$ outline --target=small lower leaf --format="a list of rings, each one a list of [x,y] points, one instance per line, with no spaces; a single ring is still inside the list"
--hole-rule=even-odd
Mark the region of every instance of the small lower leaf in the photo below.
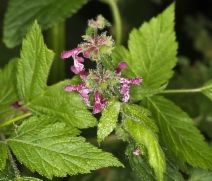
[[[108,105],[106,109],[102,111],[102,116],[98,125],[98,133],[97,131],[98,141],[99,143],[104,140],[104,138],[108,136],[113,130],[115,127],[118,120],[118,117],[120,109],[120,103],[117,101],[111,99],[111,100],[108,101]]]

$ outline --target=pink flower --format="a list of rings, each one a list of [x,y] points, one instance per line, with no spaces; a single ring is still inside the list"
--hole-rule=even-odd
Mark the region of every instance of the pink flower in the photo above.
[[[94,105],[93,114],[99,113],[99,112],[107,107],[108,100],[109,99],[105,98],[101,100],[101,93],[97,91],[95,92],[95,96]]]
[[[61,56],[61,58],[65,59],[66,58],[70,58],[68,57],[72,56],[74,60],[74,66],[71,66],[71,70],[76,74],[80,74],[80,71],[81,73],[84,69],[84,65],[81,63],[79,62],[84,62],[84,59],[83,58],[78,56],[79,53],[82,53],[82,49],[80,48],[75,48],[75,49],[63,52]]]
[[[27,108],[24,108],[23,105],[24,105],[22,101],[17,101],[12,103],[11,102],[10,107],[16,109],[22,108],[21,109],[24,113],[28,113],[28,112]]]
[[[127,65],[126,62],[120,62],[117,68],[116,69],[116,73],[120,76],[121,75],[121,71],[126,68]]]
[[[85,104],[88,106],[90,106],[89,97],[90,89],[86,88],[86,84],[84,83],[82,83],[78,85],[68,85],[64,87],[64,90],[68,92],[70,92],[75,91],[75,90],[79,92],[79,93],[83,99]]]
[[[129,89],[131,84],[138,84],[144,79],[140,78],[129,79],[127,78],[120,78],[119,82],[122,84],[123,84],[121,89],[120,92],[122,95],[123,93],[123,96],[122,100],[125,104],[126,103],[129,101],[129,96],[130,98],[129,93]]]

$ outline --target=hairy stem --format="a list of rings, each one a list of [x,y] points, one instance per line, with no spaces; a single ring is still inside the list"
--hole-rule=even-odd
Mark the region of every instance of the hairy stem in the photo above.
[[[57,24],[48,30],[48,34],[47,39],[48,48],[52,50],[55,54],[54,60],[52,65],[49,77],[48,83],[51,85],[56,83],[64,79],[65,74],[64,67],[64,62],[60,57],[61,54],[64,50],[65,30],[65,26],[64,22],[62,22]]]
[[[106,3],[110,6],[113,16],[115,27],[115,32],[116,42],[117,44],[121,44],[122,38],[122,25],[121,18],[117,4],[117,0],[100,0],[105,3]]]
[[[176,93],[192,93],[201,92],[202,89],[201,88],[198,88],[194,89],[184,89],[170,90],[165,90],[159,93],[161,94]]]
[[[30,116],[33,115],[31,113],[27,113],[27,114],[22,115],[7,121],[0,125],[0,127],[3,127],[15,122]]]

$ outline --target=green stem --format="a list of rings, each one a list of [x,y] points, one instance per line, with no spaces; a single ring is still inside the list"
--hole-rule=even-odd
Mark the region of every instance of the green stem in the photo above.
[[[22,115],[18,117],[12,119],[8,121],[3,123],[3,124],[0,125],[0,127],[3,127],[8,125],[12,123],[20,120],[30,116],[33,115],[31,113],[27,113],[27,114]]]
[[[161,92],[160,93],[160,94],[175,93],[190,93],[201,92],[202,89],[201,88],[198,88],[194,89],[184,89],[178,90],[180,89],[176,90],[165,90]]]
[[[116,44],[121,44],[122,38],[122,25],[121,18],[117,4],[117,2],[116,2],[117,0],[100,0],[105,3],[106,3],[110,6],[113,16],[115,26],[115,30]]]
[[[49,77],[48,83],[51,85],[56,83],[64,79],[65,73],[64,66],[64,62],[61,58],[60,56],[63,51],[64,51],[65,33],[65,23],[63,22],[57,24],[48,30],[47,40],[48,48],[52,50],[55,54],[54,60],[52,65]]]

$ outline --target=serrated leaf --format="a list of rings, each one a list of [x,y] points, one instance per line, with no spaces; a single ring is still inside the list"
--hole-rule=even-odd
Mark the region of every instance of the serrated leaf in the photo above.
[[[9,63],[3,68],[5,69],[0,69],[0,119],[1,123],[6,120],[10,118],[13,118],[16,114],[15,115],[15,110],[12,108],[10,106],[11,103],[16,101],[19,99],[18,96],[16,85],[17,85],[16,76],[15,78],[16,73],[17,59],[13,59],[9,61]]]
[[[212,171],[202,169],[198,168],[190,168],[189,171],[190,171],[189,178],[187,181],[211,181],[212,179]]]
[[[148,117],[151,116],[151,112],[148,110],[140,106],[133,104],[122,104],[123,110],[126,115],[130,117],[144,125],[145,127],[149,128],[152,132],[153,134],[158,132],[158,128],[156,124]],[[157,137],[156,133],[155,136],[156,137]]]
[[[0,154],[1,152],[0,157],[0,170],[3,170],[4,169],[6,165],[6,161],[8,157],[7,150],[5,143],[4,143],[0,141]]]
[[[162,181],[163,179],[163,174],[165,170],[166,166],[164,153],[163,152],[159,144],[157,139],[154,135],[151,130],[144,126],[144,125],[129,119],[125,119],[124,122],[124,126],[125,128],[131,135],[135,140],[137,144],[141,144],[145,145],[148,151],[148,160],[150,165],[154,170],[155,173],[158,180],[158,181]]]
[[[123,60],[127,62],[128,67],[123,73],[124,76],[132,78],[137,77],[142,77],[143,79],[141,84],[145,87],[159,87],[164,84],[172,77],[173,73],[172,69],[175,65],[177,60],[176,58],[177,48],[177,44],[175,40],[174,25],[174,2],[161,14],[156,17],[151,19],[149,23],[145,23],[138,29],[134,29],[130,34],[129,42],[128,43],[129,47],[129,51],[122,47],[116,47],[113,53],[113,59],[116,63]]]
[[[0,170],[0,181],[7,181],[14,178],[15,176],[15,174],[12,166],[9,161],[10,160],[7,160],[6,164],[6,168],[5,166],[4,170]]]
[[[56,115],[61,118],[61,120],[72,126],[75,126],[81,128],[85,128],[95,126],[97,122],[85,105],[82,98],[78,94],[66,92],[63,88],[68,84],[76,84],[77,80],[69,81],[64,81],[59,83],[52,86],[47,86],[46,83],[50,67],[52,63],[53,59],[53,52],[47,49],[44,43],[40,28],[36,22],[35,22],[26,37],[23,43],[21,54],[21,58],[18,62],[18,70],[17,74],[18,86],[18,92],[26,108],[30,110],[30,112],[37,114]]]
[[[131,85],[130,90],[130,101],[134,102],[137,101],[141,100],[145,97],[150,97],[161,92],[162,91],[167,87],[168,83],[165,84],[160,87],[146,87],[142,85]]]
[[[212,80],[211,80],[206,83],[204,85],[201,89],[202,93],[205,95],[212,101]]]
[[[99,143],[103,141],[105,138],[106,137],[112,132],[115,127],[117,122],[118,122],[118,117],[120,109],[120,103],[118,101],[111,99],[108,101],[108,105],[107,108],[102,111],[102,115],[99,122],[98,127],[97,135]]]
[[[62,21],[66,18],[70,16],[80,9],[88,0],[64,0],[60,1],[54,0],[44,0],[40,1],[28,0],[10,0],[9,2],[7,11],[5,15],[4,24],[3,40],[7,47],[11,48],[21,43],[23,37],[24,37],[32,23],[37,19],[43,30],[48,28]]]
[[[140,178],[141,181],[157,181],[155,174],[153,170],[150,166],[147,159],[143,156],[138,156],[133,154],[134,148],[134,144],[132,143],[128,145],[128,146],[125,153],[127,155],[131,166],[136,172]],[[164,177],[163,181],[184,181],[184,180],[182,176],[178,170],[178,167],[168,159],[166,157],[166,166],[167,164],[166,170],[164,173]]]
[[[8,181],[43,181],[41,180],[36,178],[30,177],[20,177],[22,178],[18,178],[11,180]]]
[[[193,125],[193,121],[189,118],[187,114],[184,112],[177,106],[166,98],[159,96],[155,96],[151,98],[147,98],[142,101],[142,105],[151,111],[154,119],[159,128],[159,133],[160,142],[165,145],[166,148],[170,150],[180,159],[185,162],[186,161],[193,166],[198,166],[204,168],[212,169],[212,151],[211,149],[204,140],[204,137],[201,135],[199,130]]]
[[[100,150],[88,143],[85,143],[85,139],[81,137],[75,137],[72,135],[76,135],[76,128],[66,128],[64,123],[60,123],[50,124],[54,118],[46,116],[43,116],[38,118],[32,117],[27,121],[24,122],[22,126],[20,126],[17,132],[17,136],[15,136],[7,140],[8,145],[16,156],[17,159],[32,171],[36,171],[40,174],[45,176],[50,179],[54,176],[63,177],[68,174],[75,175],[79,173],[88,173],[93,170],[103,167],[112,166],[123,166],[120,162],[110,154]],[[46,127],[41,127],[40,131],[38,130],[39,124],[44,122],[49,123]],[[37,123],[37,126],[34,125]]]

